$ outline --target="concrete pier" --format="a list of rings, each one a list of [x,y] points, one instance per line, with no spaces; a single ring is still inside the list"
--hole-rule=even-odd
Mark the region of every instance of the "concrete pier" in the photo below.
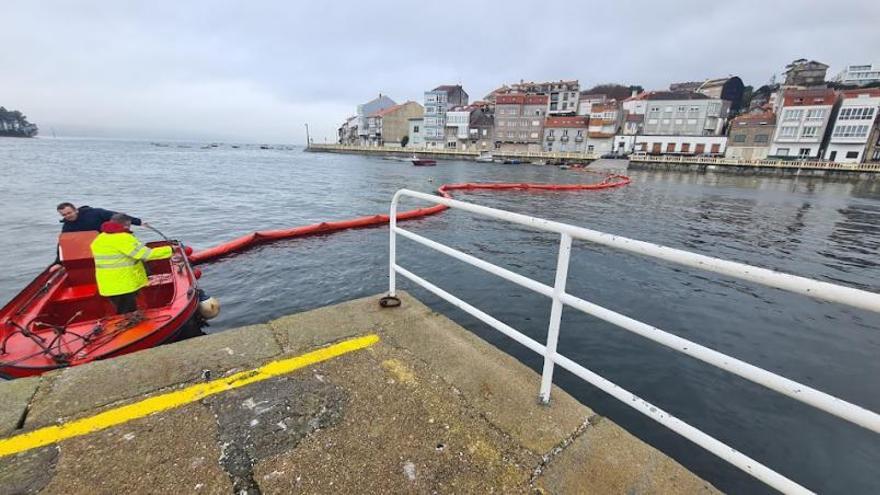
[[[344,303],[83,366],[56,371],[43,376],[0,384],[0,448],[16,452],[0,457],[0,493],[70,494],[75,493],[444,493],[717,493],[713,486],[556,388],[550,407],[536,402],[540,377],[529,368],[404,293],[402,307],[381,309],[376,296]],[[37,437],[49,444],[30,448]]]

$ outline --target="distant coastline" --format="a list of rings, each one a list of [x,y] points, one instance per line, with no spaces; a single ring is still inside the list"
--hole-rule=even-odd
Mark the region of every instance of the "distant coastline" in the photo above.
[[[38,134],[39,130],[36,124],[28,122],[27,117],[18,110],[9,111],[4,107],[0,106],[0,137],[22,137],[27,138],[34,137]]]

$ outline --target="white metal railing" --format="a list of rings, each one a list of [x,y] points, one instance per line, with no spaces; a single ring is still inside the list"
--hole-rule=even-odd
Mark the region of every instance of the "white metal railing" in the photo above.
[[[567,293],[566,286],[572,240],[578,239],[625,251],[801,294],[880,313],[880,294],[855,289],[604,233],[588,229],[405,189],[395,192],[390,208],[389,295],[396,294],[396,275],[401,275],[482,321],[543,357],[544,361],[539,397],[544,404],[549,402],[554,366],[558,365],[767,484],[785,493],[811,493],[808,489],[787,478],[573,361],[556,352],[562,309],[566,305],[675,350],[880,434],[880,417],[877,413],[747,363]],[[397,210],[401,196],[411,197],[561,235],[554,286],[549,286],[401,228],[397,226]],[[546,345],[540,343],[402,267],[396,263],[396,242],[397,234],[553,299]]]

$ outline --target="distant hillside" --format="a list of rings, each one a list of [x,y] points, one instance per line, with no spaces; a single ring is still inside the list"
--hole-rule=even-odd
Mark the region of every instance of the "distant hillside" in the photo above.
[[[33,137],[37,135],[38,131],[38,126],[27,121],[27,117],[17,110],[9,111],[4,107],[0,106],[0,136],[23,137]]]

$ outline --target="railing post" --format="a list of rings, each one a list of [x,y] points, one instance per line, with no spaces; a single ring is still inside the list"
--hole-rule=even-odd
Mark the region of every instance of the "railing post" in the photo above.
[[[554,288],[552,298],[552,303],[544,361],[539,397],[540,403],[549,404],[554,366],[554,358],[557,346],[563,305],[561,298],[565,292],[572,242],[572,236],[564,232],[561,235]]]
[[[388,295],[393,297],[396,296],[396,273],[395,269],[396,261],[396,234],[397,214],[399,195],[395,194],[392,200],[389,213],[389,290]]]

